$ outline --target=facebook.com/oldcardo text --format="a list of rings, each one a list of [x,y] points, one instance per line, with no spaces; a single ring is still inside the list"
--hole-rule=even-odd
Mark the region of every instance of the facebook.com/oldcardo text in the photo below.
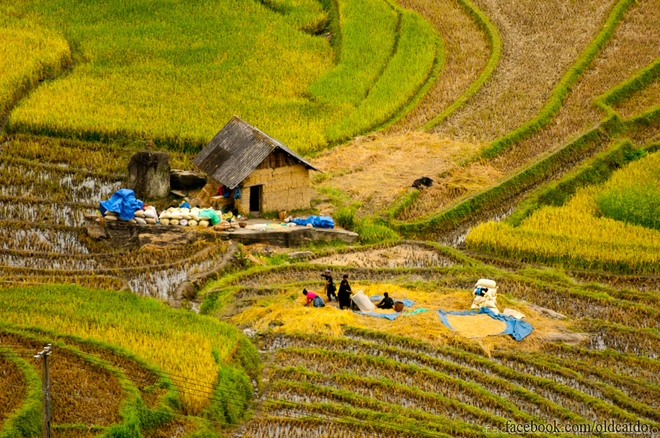
[[[612,420],[608,421],[579,423],[567,421],[538,422],[532,421],[524,423],[516,423],[507,421],[505,424],[499,427],[486,427],[487,431],[498,432],[514,435],[519,434],[531,434],[535,433],[546,434],[566,434],[583,435],[587,436],[592,435],[623,434],[636,435],[643,437],[660,438],[660,428],[640,421],[634,422],[619,422]]]

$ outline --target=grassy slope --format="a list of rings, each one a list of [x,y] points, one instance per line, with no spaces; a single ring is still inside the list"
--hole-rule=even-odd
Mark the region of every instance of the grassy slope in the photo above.
[[[17,108],[9,121],[11,129],[35,131],[52,134],[98,137],[126,134],[160,138],[204,140],[213,135],[232,114],[237,114],[295,147],[323,143],[322,129],[335,115],[336,107],[316,104],[304,97],[305,89],[331,66],[332,50],[325,39],[300,32],[282,16],[253,1],[196,2],[194,6],[171,3],[134,2],[128,5],[118,1],[77,5],[64,1],[36,2],[22,7],[35,21],[62,32],[75,49],[78,63],[70,75],[42,86]]]
[[[67,64],[71,61],[70,49],[66,41],[55,33],[45,31],[36,27],[24,28],[17,26],[3,28],[0,24],[0,115],[5,113],[20,95],[33,86],[40,79],[55,75]]]
[[[0,289],[0,321],[24,327],[39,327],[46,330],[56,330],[64,334],[78,336],[119,346],[135,353],[169,373],[202,382],[209,387],[215,384],[219,373],[233,358],[240,336],[236,328],[211,318],[201,317],[189,312],[176,310],[157,300],[143,298],[128,292],[116,292],[86,289],[74,286],[51,286],[47,287]],[[199,412],[207,402],[200,394],[183,392],[182,399],[185,407],[191,412]]]
[[[74,5],[68,0],[27,2],[16,6],[25,23],[42,26],[63,35],[73,48],[77,63],[69,75],[41,86],[16,108],[9,119],[8,130],[96,140],[123,137],[142,137],[193,150],[206,142],[234,113],[300,151],[316,150],[326,145],[326,128],[341,120],[360,104],[386,67],[397,37],[397,12],[384,0],[354,0],[339,3],[341,34],[340,63],[333,68],[333,50],[326,39],[305,32],[320,32],[329,20],[328,11],[320,7],[310,8],[310,2],[268,2],[265,6],[257,2],[232,0],[228,2],[209,0],[198,2],[192,7],[169,3],[138,2],[126,5],[118,1]],[[360,114],[358,130],[381,122],[380,115]],[[429,68],[427,64],[409,65],[410,74],[426,76]],[[390,89],[402,88],[404,99],[411,95],[404,81],[385,84]]]

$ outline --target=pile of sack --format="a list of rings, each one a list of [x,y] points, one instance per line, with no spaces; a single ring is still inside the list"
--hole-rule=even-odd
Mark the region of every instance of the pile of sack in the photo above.
[[[158,214],[154,206],[145,206],[144,209],[139,209],[134,212],[134,219],[128,221],[129,223],[146,224],[156,224],[158,221]]]
[[[160,223],[163,225],[175,225],[197,227],[195,226],[206,227],[219,223],[222,219],[222,213],[211,209],[201,209],[196,207],[190,208],[177,208],[171,207],[161,213],[159,217]]]
[[[473,309],[486,308],[490,309],[495,314],[499,314],[496,301],[497,297],[497,285],[495,281],[488,279],[479,279],[475,286],[474,293],[473,291],[474,297],[471,308]]]

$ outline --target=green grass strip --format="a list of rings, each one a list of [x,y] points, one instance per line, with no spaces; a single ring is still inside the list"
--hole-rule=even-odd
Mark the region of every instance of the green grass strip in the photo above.
[[[577,61],[569,69],[552,91],[548,101],[537,115],[515,130],[497,139],[479,153],[474,159],[492,159],[511,146],[529,137],[547,125],[559,111],[571,88],[611,37],[620,20],[634,0],[620,0],[612,9],[603,27],[596,37],[580,55]]]
[[[493,72],[500,60],[502,51],[502,41],[497,27],[493,25],[488,16],[483,12],[470,0],[458,0],[458,2],[475,20],[481,27],[488,37],[491,48],[491,54],[488,62],[475,82],[460,96],[448,107],[424,125],[423,130],[428,131],[432,129],[466,103],[483,85],[491,76]]]
[[[337,0],[341,38],[340,61],[337,66],[323,75],[308,88],[309,92],[322,102],[340,105],[357,106],[367,95],[370,88],[379,78],[386,66],[396,43],[396,32],[399,14],[384,0]]]
[[[429,81],[437,79],[437,74],[433,74],[436,65],[442,65],[444,58],[444,48],[435,28],[420,15],[411,11],[402,9],[400,34],[396,47],[396,51],[387,64],[386,68],[370,90],[367,96],[354,111],[338,123],[329,127],[326,134],[329,142],[337,142],[370,131],[391,119],[403,108],[407,108],[410,102],[418,93]]]
[[[0,430],[0,438],[23,438],[40,436],[42,432],[41,424],[42,402],[42,382],[34,368],[26,361],[16,356],[13,351],[4,347],[0,346],[0,356],[15,365],[23,374],[27,387],[26,396],[19,408],[9,415],[4,421]]]

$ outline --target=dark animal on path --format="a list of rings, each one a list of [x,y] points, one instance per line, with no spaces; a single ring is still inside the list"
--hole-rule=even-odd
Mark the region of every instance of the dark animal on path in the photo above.
[[[429,187],[432,185],[433,181],[428,177],[421,177],[423,178],[416,179],[411,186],[417,189],[421,189],[423,187],[421,186]]]

